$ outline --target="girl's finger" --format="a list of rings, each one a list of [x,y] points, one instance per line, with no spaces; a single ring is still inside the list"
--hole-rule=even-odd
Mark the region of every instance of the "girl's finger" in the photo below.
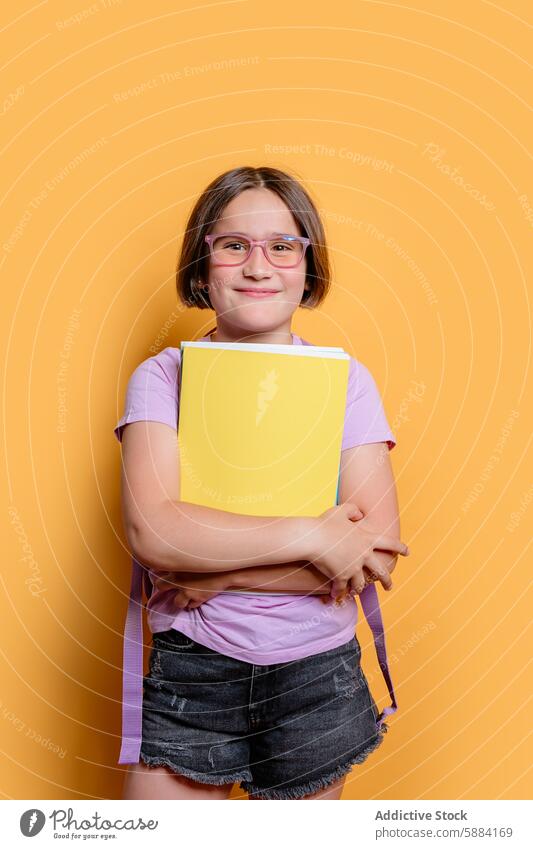
[[[189,601],[187,609],[195,609],[199,607],[207,601],[209,597],[201,597],[200,599],[194,600]]]
[[[349,589],[348,582],[346,581],[336,581],[336,590],[334,598],[335,598],[335,603],[338,604],[345,598],[348,593]]]
[[[360,595],[360,593],[364,590],[365,586],[364,576],[358,577],[354,576],[350,583],[350,591],[356,595]]]
[[[189,600],[181,592],[177,592],[174,598],[174,605],[179,609],[186,609],[187,604]]]
[[[374,554],[370,553],[365,558],[365,564],[372,572],[376,579],[381,581],[382,584],[387,591],[392,588],[392,582],[389,571],[381,564],[378,557]]]
[[[330,598],[335,598],[340,594],[345,591],[348,585],[347,579],[341,577],[337,577],[332,579],[331,583],[330,594]]]
[[[388,535],[383,535],[377,537],[372,543],[372,548],[397,553],[403,556],[408,556],[410,552],[408,546],[396,537]]]

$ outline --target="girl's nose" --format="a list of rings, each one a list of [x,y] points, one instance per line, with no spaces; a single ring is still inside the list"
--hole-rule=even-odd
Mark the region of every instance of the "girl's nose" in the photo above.
[[[272,273],[272,268],[266,258],[260,245],[253,245],[250,255],[243,266],[243,273],[248,275],[257,276],[266,276],[270,277]]]

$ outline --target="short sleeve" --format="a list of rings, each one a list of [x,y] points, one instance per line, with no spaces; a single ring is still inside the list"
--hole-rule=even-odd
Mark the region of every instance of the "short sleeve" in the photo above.
[[[396,444],[396,440],[391,430],[386,417],[378,388],[372,375],[368,368],[352,357],[350,363],[344,428],[341,451],[358,445],[376,442],[388,442],[389,452]]]
[[[179,349],[167,348],[157,354],[143,361],[133,372],[128,382],[123,416],[119,420],[114,429],[115,436],[121,442],[124,425],[137,421],[154,421],[161,422],[177,429],[178,419],[178,401]]]

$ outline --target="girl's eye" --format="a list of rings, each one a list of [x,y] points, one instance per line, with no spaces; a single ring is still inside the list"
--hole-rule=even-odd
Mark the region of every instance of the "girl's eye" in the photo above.
[[[286,242],[275,243],[271,244],[270,248],[276,252],[284,252],[289,251],[289,252],[294,250],[293,244]],[[276,250],[281,247],[284,250]]]
[[[246,246],[241,242],[229,242],[224,245],[225,250],[226,249],[237,249],[241,248],[246,249]]]

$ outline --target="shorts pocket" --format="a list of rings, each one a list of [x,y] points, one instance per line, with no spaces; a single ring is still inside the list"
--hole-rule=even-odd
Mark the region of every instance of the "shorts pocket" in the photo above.
[[[172,628],[162,632],[155,632],[152,637],[153,647],[160,649],[165,649],[173,651],[183,651],[191,648],[196,644],[194,640],[177,629]]]

